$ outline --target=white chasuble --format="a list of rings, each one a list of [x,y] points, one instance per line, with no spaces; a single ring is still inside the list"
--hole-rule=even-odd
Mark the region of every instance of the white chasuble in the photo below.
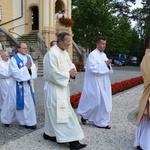
[[[55,45],[45,54],[43,62],[44,64],[44,78],[45,82],[44,89],[44,95],[45,99],[44,103],[45,109],[45,123],[44,130],[45,134],[49,135],[50,136],[56,137],[57,141],[57,142],[61,143],[79,140],[83,139],[84,135],[77,118],[75,113],[70,103],[70,93],[69,84],[70,76],[69,71],[74,68],[75,68],[74,64],[72,63],[67,52],[62,50],[56,45]]]
[[[53,49],[53,47],[47,54],[47,58],[45,58],[45,61],[49,61],[49,66],[46,66],[46,69],[44,69],[45,76],[44,77],[47,82],[49,82],[49,84],[55,87],[56,100],[57,108],[57,123],[67,123],[68,121],[68,105],[67,98],[69,101],[68,96],[68,84],[70,76],[69,73],[70,69],[74,68],[74,66],[70,60],[68,53],[65,51],[60,50],[57,46],[54,46],[56,55],[53,55],[53,53],[51,53]],[[47,92],[47,96],[46,100],[48,105],[46,105],[50,108],[52,103],[52,99],[49,99],[49,95],[48,97],[49,92]],[[44,90],[48,90],[46,86],[46,83],[44,89]]]

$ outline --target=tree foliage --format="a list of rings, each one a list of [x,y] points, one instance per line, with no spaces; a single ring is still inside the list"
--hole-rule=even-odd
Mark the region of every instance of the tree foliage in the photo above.
[[[115,16],[114,18],[111,14],[111,5],[109,4],[110,0],[76,0],[76,8],[73,9],[73,17],[75,21],[75,24],[73,28],[74,38],[75,41],[82,46],[86,48],[90,48],[90,49],[95,47],[95,39],[100,35],[107,36],[107,35],[112,29],[115,23]]]
[[[72,27],[74,36],[73,38],[75,42],[86,49],[90,49],[91,52],[95,47],[95,41],[99,36],[103,36],[107,38],[107,42],[106,53],[110,54],[113,53],[124,53],[130,55],[140,56],[144,54],[143,51],[144,47],[143,46],[143,40],[144,36],[150,33],[150,26],[149,22],[150,16],[150,5],[148,4],[149,0],[146,3],[145,0],[142,1],[143,5],[143,8],[139,8],[132,11],[130,10],[131,4],[135,4],[135,0],[125,0],[121,2],[121,0],[72,0],[72,12],[73,18],[75,22],[73,28]],[[137,22],[137,25],[133,28],[131,23],[131,19]]]

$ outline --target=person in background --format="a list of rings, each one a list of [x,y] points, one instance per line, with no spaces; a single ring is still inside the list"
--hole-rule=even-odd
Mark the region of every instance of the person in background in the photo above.
[[[11,76],[9,70],[8,71],[10,60],[9,61],[9,56],[8,52],[4,51],[0,53],[0,55],[2,59],[0,61],[0,111],[2,108],[4,100],[5,102],[7,92],[8,90],[8,86],[11,79]]]
[[[35,102],[34,95],[30,82],[31,79],[36,79],[37,77],[37,70],[35,64],[30,60],[32,59],[28,56],[28,52],[27,45],[24,43],[19,43],[17,46],[17,54],[16,54],[12,57],[11,58],[9,66],[9,70],[11,74],[12,78],[9,84],[7,93],[6,98],[3,104],[1,115],[1,120],[7,128],[12,121],[16,121],[17,120],[21,126],[23,126],[28,129],[36,129],[36,125],[37,123],[36,119],[35,106]]]
[[[105,129],[110,129],[110,113],[112,109],[112,98],[111,85],[109,75],[111,73],[113,73],[113,68],[112,70],[111,64],[112,60],[107,58],[106,53],[105,55],[104,51],[106,47],[106,39],[101,37],[97,39],[96,44],[96,49],[91,52],[88,57],[86,64],[85,75],[84,80],[84,84],[81,97],[79,103],[77,110],[77,114],[81,115],[81,122],[84,124],[88,123],[86,122],[87,120],[94,123],[97,127]]]
[[[60,19],[61,18],[65,18],[66,17],[65,12],[65,10],[61,10],[63,11],[59,11],[57,15],[57,18]]]
[[[53,45],[57,44],[57,41],[54,40],[50,42],[50,47],[55,46]]]
[[[62,15],[60,10],[57,14],[57,18],[59,19],[63,16]]]
[[[66,18],[65,11],[66,10],[62,10],[61,12],[62,16],[61,18],[64,17],[62,18]]]
[[[4,50],[1,43],[0,44],[0,54],[4,51]],[[1,56],[0,55],[0,60],[1,60]]]
[[[57,35],[57,44],[50,48],[50,50],[45,54],[43,62],[44,64],[44,77],[45,83],[44,87],[45,103],[45,124],[43,138],[54,142],[63,143],[69,142],[70,150],[77,150],[86,147],[86,144],[82,144],[78,141],[84,138],[84,135],[77,118],[75,113],[70,103],[70,93],[69,84],[70,78],[75,78],[77,74],[77,72],[74,64],[72,63],[66,50],[69,46],[71,42],[71,38],[69,34],[65,32],[63,32]]]
[[[146,50],[145,49],[145,54],[140,65],[141,70],[143,79],[144,81],[144,90],[139,103],[139,112],[137,118],[137,125],[135,137],[134,146],[137,147],[138,150],[150,150],[150,35],[145,38],[144,43]]]

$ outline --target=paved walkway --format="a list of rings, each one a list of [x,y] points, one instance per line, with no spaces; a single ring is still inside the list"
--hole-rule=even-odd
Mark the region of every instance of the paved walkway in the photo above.
[[[137,110],[138,105],[138,101],[142,93],[143,85],[139,85],[129,90],[117,94],[113,96],[113,110],[111,114],[112,129],[108,130],[100,129],[94,126],[93,124],[89,123],[86,125],[81,125],[85,134],[85,138],[80,142],[86,143],[89,145],[84,150],[134,150],[135,148],[133,147],[135,131],[136,126],[135,121],[135,117],[134,115]],[[12,123],[9,129],[0,124],[0,150],[19,150],[17,149],[24,150],[67,150],[69,145],[61,145],[48,141],[46,141],[42,138],[44,122],[44,118],[43,95],[43,90],[42,90],[44,82],[43,81],[43,77],[39,77],[35,82],[35,94],[37,102],[36,109],[37,111],[38,129],[35,131],[19,127],[17,123]],[[114,69],[114,74],[110,75],[111,83],[117,82],[128,79],[134,77],[140,76],[141,74],[139,67],[118,67]],[[78,82],[74,85],[71,81],[71,94],[79,92],[82,89],[84,73],[79,73],[77,78]],[[80,116],[78,120],[80,121]]]

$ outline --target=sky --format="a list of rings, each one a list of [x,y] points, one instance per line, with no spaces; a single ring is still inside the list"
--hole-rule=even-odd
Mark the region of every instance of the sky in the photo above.
[[[140,8],[142,7],[141,2],[143,0],[136,0],[136,4],[134,5],[132,5],[131,9]],[[134,27],[136,23],[135,21],[132,21],[132,27]]]
[[[143,0],[136,0],[136,4],[134,5],[132,5],[132,7],[133,9],[137,8],[142,7],[141,2]]]

